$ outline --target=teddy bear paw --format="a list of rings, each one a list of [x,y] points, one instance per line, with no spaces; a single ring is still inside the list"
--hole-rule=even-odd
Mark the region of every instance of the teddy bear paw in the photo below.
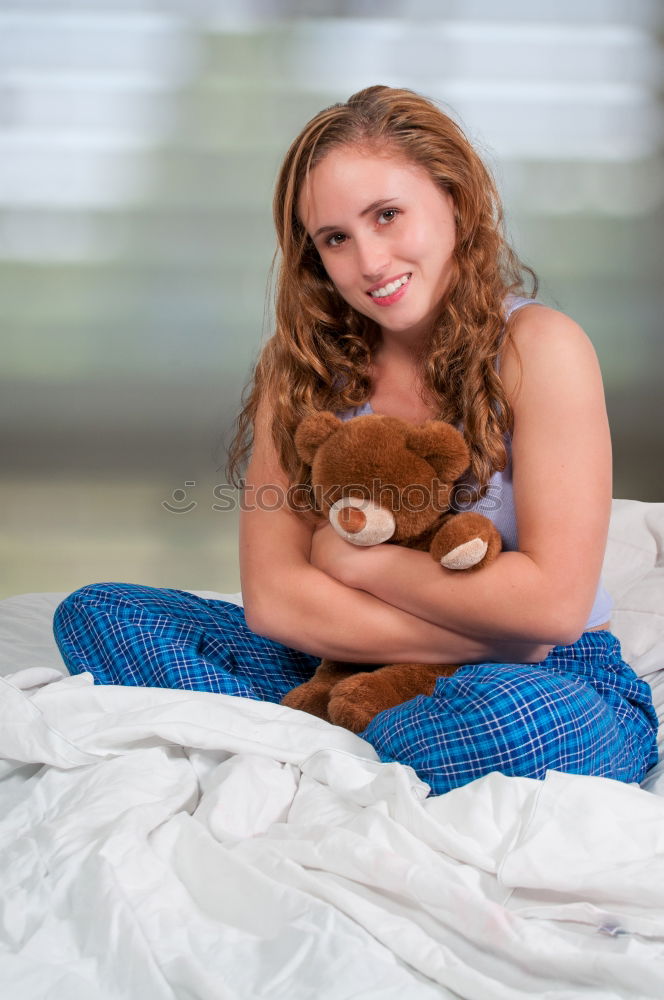
[[[329,722],[328,709],[328,703],[330,692],[329,687],[315,684],[311,682],[306,682],[290,690],[281,700],[281,704],[291,708],[309,713]]]
[[[388,706],[380,701],[373,689],[374,685],[371,674],[359,673],[339,683],[332,691],[328,705],[328,717],[333,724],[344,727],[355,733],[361,733],[376,715]]]
[[[474,538],[459,545],[446,554],[440,559],[441,565],[445,568],[452,570],[463,570],[474,566],[481,562],[485,557],[488,547],[488,542],[478,538]]]

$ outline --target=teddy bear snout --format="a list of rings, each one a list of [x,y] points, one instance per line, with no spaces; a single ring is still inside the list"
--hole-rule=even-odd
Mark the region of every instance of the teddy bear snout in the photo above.
[[[358,497],[345,497],[333,504],[330,509],[329,518],[334,530],[342,537],[353,544],[364,546],[371,546],[388,540],[394,534],[396,526],[394,517],[390,511],[367,499]]]
[[[356,534],[366,527],[367,519],[363,511],[355,507],[349,506],[341,508],[338,512],[338,523],[343,530],[352,534]]]

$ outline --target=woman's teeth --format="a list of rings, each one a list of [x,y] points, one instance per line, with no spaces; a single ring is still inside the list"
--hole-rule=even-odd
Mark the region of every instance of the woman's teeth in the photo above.
[[[410,279],[410,274],[408,274],[380,288],[369,293],[373,297],[386,297],[393,294]]]

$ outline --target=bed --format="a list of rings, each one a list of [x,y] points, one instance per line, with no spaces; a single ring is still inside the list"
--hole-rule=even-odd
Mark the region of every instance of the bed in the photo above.
[[[89,675],[68,677],[51,636],[51,618],[60,594],[27,594],[0,601],[0,995],[7,1000],[258,1000],[357,1000],[432,1000],[436,998],[664,998],[664,764],[653,769],[641,786],[551,772],[542,782],[494,774],[436,798],[408,767],[378,762],[371,747],[353,734],[284,707],[210,694],[166,690],[93,686]],[[617,605],[612,624],[629,662],[651,683],[661,720],[664,716],[664,505],[616,500],[604,573]]]

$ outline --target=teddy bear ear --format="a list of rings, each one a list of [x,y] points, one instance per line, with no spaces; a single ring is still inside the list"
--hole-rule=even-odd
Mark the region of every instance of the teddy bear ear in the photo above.
[[[323,411],[310,414],[302,420],[295,433],[295,445],[299,456],[305,464],[312,465],[317,449],[337,430],[343,425],[342,421],[329,411]]]
[[[470,463],[470,457],[468,448],[461,433],[449,423],[434,420],[409,428],[406,437],[407,446],[429,462],[441,478],[449,482],[453,482],[466,471]]]

